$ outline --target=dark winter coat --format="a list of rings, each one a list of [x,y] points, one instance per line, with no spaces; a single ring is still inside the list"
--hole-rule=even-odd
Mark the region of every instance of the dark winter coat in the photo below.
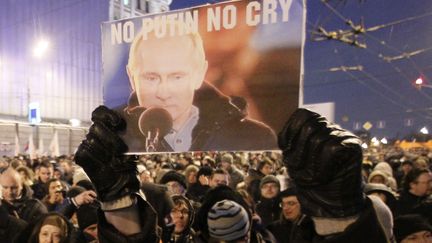
[[[232,104],[229,97],[225,96],[213,86],[205,82],[195,93],[193,103],[199,110],[199,119],[197,124],[192,131],[192,143],[189,150],[194,151],[201,151],[246,150],[268,150],[277,149],[275,132],[263,123],[246,118],[239,108]],[[138,121],[143,109],[132,109],[138,105],[136,95],[132,93],[130,98],[128,107],[124,111],[124,116],[128,119],[128,124],[133,124],[127,127],[125,138],[130,151],[143,151],[145,148],[145,141],[138,128]],[[171,151],[173,150],[165,140],[162,140],[156,151]]]
[[[258,203],[256,206],[256,210],[257,214],[261,217],[263,227],[265,227],[271,223],[280,219],[281,210],[280,205],[280,201],[279,197],[275,197],[277,198],[270,199],[262,198]]]
[[[29,222],[37,218],[41,215],[47,213],[48,211],[45,205],[39,200],[32,197],[33,192],[28,186],[24,186],[22,192],[22,196],[18,199],[11,203],[2,200],[4,207],[8,210],[9,214],[13,215],[18,214],[19,218],[25,220],[23,221]]]
[[[13,242],[13,239],[18,236],[21,231],[26,227],[27,223],[23,220],[17,218],[9,214],[8,213],[6,209],[2,206],[0,206],[0,238],[2,242]]]

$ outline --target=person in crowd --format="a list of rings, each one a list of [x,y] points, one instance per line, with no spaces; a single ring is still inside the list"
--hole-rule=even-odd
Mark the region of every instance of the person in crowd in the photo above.
[[[2,198],[2,203],[9,213],[9,214],[19,218],[27,222],[29,222],[37,218],[41,215],[48,212],[46,206],[42,202],[37,199],[33,198],[33,192],[29,186],[22,184],[21,178],[19,174],[16,170],[10,167],[6,170],[0,174],[0,183],[2,190],[3,200]]]
[[[368,195],[372,195],[377,197],[383,201],[389,208],[394,216],[398,216],[397,207],[397,200],[395,192],[394,192],[387,186],[383,184],[377,183],[369,183],[365,185],[364,190],[365,194]]]
[[[253,221],[252,212],[248,205],[240,194],[229,187],[225,185],[221,185],[212,189],[207,193],[203,201],[203,203],[197,214],[198,238],[201,242],[210,242],[214,243],[231,242],[274,243],[276,243],[276,240],[270,232],[253,224],[257,221]]]
[[[215,168],[216,165],[214,159],[211,157],[207,155],[208,156],[206,156],[202,159],[201,164],[203,166],[207,166],[211,168]]]
[[[382,184],[386,186],[388,185],[388,177],[384,172],[377,170],[371,172],[368,178],[368,183],[371,183]]]
[[[194,208],[187,198],[181,195],[173,195],[172,198],[174,205],[170,213],[170,219],[172,220],[170,230],[164,231],[162,242],[166,243],[191,243],[196,242],[196,234],[192,227],[195,215],[195,211]]]
[[[229,182],[230,180],[228,172],[222,169],[218,169],[214,170],[210,178],[209,183],[210,188],[214,188],[221,185],[229,185]]]
[[[63,215],[55,212],[51,212],[43,215],[36,220],[28,224],[28,225],[19,235],[14,242],[51,243],[75,243],[77,238],[77,233],[74,228]]]
[[[44,197],[42,201],[45,205],[47,208],[49,212],[54,211],[59,211],[64,207],[65,207],[67,203],[65,199],[66,190],[65,189],[61,181],[61,180],[54,178],[50,178],[46,184],[46,185],[48,189],[48,194]]]
[[[308,224],[310,225],[312,222],[310,218],[305,216],[301,211],[301,206],[297,198],[297,195],[295,187],[290,187],[280,193],[281,202],[280,205],[282,211],[280,219],[269,224],[267,228],[275,237],[279,243],[285,243],[300,241],[304,238],[302,235],[296,235],[299,234],[307,234],[298,228],[305,228],[311,226],[304,226]]]
[[[398,187],[397,183],[394,177],[393,176],[393,169],[389,163],[385,162],[380,162],[374,167],[373,172],[378,171],[379,171],[385,174],[387,183],[386,185],[390,187],[392,190],[396,192]]]
[[[407,214],[396,218],[394,222],[394,229],[395,239],[397,243],[432,243],[432,226],[423,219],[420,215],[412,214]]]
[[[253,197],[256,202],[259,200],[260,196],[260,189],[259,187],[261,179],[265,176],[273,173],[274,166],[272,161],[268,158],[264,158],[258,162],[256,170],[254,169],[250,169],[248,175],[245,179],[245,181],[247,188],[248,193]]]
[[[233,166],[234,158],[230,153],[226,153],[222,155],[220,162],[220,168],[228,172],[230,178],[229,185],[231,188],[236,189],[237,185],[242,182],[243,182],[244,178],[244,176],[242,172],[234,165]]]
[[[417,207],[422,203],[427,200],[427,198],[431,180],[432,180],[430,172],[428,170],[415,168],[408,173],[405,178],[403,185],[403,190],[401,193],[398,203],[398,211],[401,215],[410,213],[413,209]]]
[[[195,165],[191,164],[185,168],[184,174],[186,178],[187,186],[189,188],[198,182],[198,179],[197,174],[199,170],[199,168]]]
[[[34,174],[32,170],[26,166],[20,166],[15,169],[19,172],[19,173],[22,179],[22,181],[25,185],[30,187],[32,186],[34,182],[33,181]]]
[[[211,167],[207,166],[202,166],[199,170],[197,174],[198,182],[188,187],[187,194],[191,200],[195,201],[196,202],[201,202],[203,197],[210,188],[209,183],[213,170]]]
[[[267,175],[261,180],[260,187],[261,197],[259,201],[256,206],[257,213],[261,217],[262,221],[262,226],[265,227],[274,221],[278,220],[280,216],[281,211],[280,204],[280,199],[279,195],[280,191],[280,185],[279,181],[275,176],[271,175]]]
[[[64,160],[60,160],[58,164],[59,166],[59,168],[61,168],[63,172],[63,177],[62,179],[70,185],[72,185],[73,181],[73,180],[74,169],[72,161],[68,159],[62,159]]]
[[[147,151],[146,141],[139,129],[139,119],[143,111],[152,108],[162,108],[168,113],[167,124],[172,125],[166,135],[157,142],[155,151],[196,151],[251,150],[276,149],[276,138],[272,129],[262,123],[247,118],[236,106],[231,103],[231,99],[220,92],[212,85],[203,81],[208,65],[205,55],[201,37],[198,32],[192,31],[182,35],[177,33],[173,36],[158,38],[153,31],[147,34],[144,27],[141,32],[137,34],[131,45],[127,67],[127,72],[132,90],[127,106],[123,111],[123,115],[128,121],[126,140],[130,151]],[[167,21],[158,23],[159,25],[176,26],[181,29],[187,27],[180,21]]]
[[[8,214],[8,209],[4,207],[1,200],[0,201],[0,239],[5,242],[13,242],[14,240],[27,225],[27,222],[12,215]],[[1,197],[1,186],[0,188],[0,199]]]
[[[395,178],[398,184],[398,191],[400,191],[404,188],[402,186],[406,176],[410,170],[411,171],[413,168],[413,161],[408,159],[406,159],[401,162],[400,170],[396,172]]]
[[[97,243],[99,242],[98,238],[97,227],[97,212],[100,208],[100,204],[96,201],[95,201],[91,203],[86,203],[80,206],[77,210],[77,217],[79,229],[82,233],[82,237],[81,241],[89,243]]]
[[[48,161],[43,161],[38,167],[37,179],[33,185],[31,187],[34,192],[34,197],[40,200],[42,200],[48,193],[46,185],[45,185],[48,181],[50,179],[53,177],[54,171],[53,165]]]
[[[144,165],[140,164],[138,164],[137,167],[138,175],[141,182],[150,183],[154,183],[153,177],[151,175],[150,171],[148,171],[146,167]]]
[[[161,178],[160,183],[167,186],[169,195],[171,196],[176,195],[185,195],[187,190],[186,178],[181,174],[175,171],[169,171]]]

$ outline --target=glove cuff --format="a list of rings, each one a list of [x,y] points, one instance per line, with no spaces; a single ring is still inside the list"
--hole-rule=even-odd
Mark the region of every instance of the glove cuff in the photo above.
[[[106,202],[101,202],[101,209],[104,211],[114,211],[130,207],[135,204],[136,204],[137,200],[137,197],[142,197],[145,201],[145,197],[142,191],[140,190],[139,192],[124,196],[115,200]]]
[[[354,215],[356,216],[352,216],[343,218],[330,218],[316,217],[312,217],[313,222],[314,220],[315,228],[317,234],[323,236],[335,234],[343,232],[347,227],[356,221],[359,217],[359,215]]]

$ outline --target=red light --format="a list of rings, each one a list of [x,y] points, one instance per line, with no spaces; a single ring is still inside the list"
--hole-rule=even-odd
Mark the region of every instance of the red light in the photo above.
[[[418,85],[422,85],[423,84],[423,80],[420,76],[417,80],[416,78],[415,84]]]

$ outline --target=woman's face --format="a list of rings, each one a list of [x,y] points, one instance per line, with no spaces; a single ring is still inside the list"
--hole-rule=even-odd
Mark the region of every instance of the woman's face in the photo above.
[[[43,225],[39,233],[39,243],[60,243],[63,236],[62,235],[61,230],[59,227],[51,225]]]

